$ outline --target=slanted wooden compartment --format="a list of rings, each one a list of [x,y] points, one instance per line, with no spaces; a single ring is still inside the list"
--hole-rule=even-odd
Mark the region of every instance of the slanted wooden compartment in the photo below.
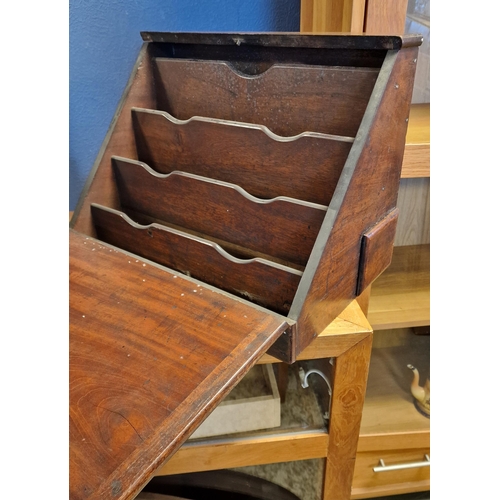
[[[71,222],[72,272],[74,332],[70,350],[78,358],[89,332],[79,302],[100,307],[116,324],[106,319],[95,325],[107,330],[104,338],[91,336],[98,349],[101,344],[115,352],[124,298],[132,310],[125,313],[136,329],[145,324],[146,334],[140,333],[142,345],[130,337],[130,349],[145,345],[161,350],[156,339],[164,314],[177,350],[186,337],[190,354],[215,349],[217,354],[192,368],[198,377],[183,385],[175,401],[157,403],[169,413],[177,403],[182,410],[171,413],[175,426],[155,415],[157,430],[151,428],[153,443],[142,457],[130,451],[139,433],[129,419],[117,411],[136,431],[122,447],[124,460],[103,465],[102,480],[90,487],[78,474],[73,482],[75,498],[112,497],[130,498],[162,462],[171,455],[264,352],[290,364],[390,263],[397,218],[396,205],[415,68],[420,37],[345,35],[142,33],[144,44],[119,107]],[[182,349],[158,366],[148,357],[143,360],[161,380],[169,374],[181,378]],[[147,290],[153,305],[141,299],[145,323],[140,323],[134,298],[142,293],[137,284],[153,279],[155,288]],[[118,287],[107,304],[90,300],[89,293],[110,294],[114,284]],[[75,469],[85,467],[85,453],[79,449],[74,456]],[[104,357],[94,383],[107,375]],[[86,435],[80,422],[73,430],[76,439]],[[208,396],[188,385],[196,379]],[[156,323],[146,322],[153,306]],[[231,313],[231,324],[222,321],[226,311]],[[201,333],[199,324],[206,324],[210,334]],[[97,245],[99,255],[94,255],[89,245]],[[73,405],[81,411],[76,391]],[[119,475],[127,470],[127,482]],[[140,375],[141,362],[134,367]]]

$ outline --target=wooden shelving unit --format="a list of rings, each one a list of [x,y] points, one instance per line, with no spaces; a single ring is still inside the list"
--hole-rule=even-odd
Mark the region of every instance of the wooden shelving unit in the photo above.
[[[372,286],[368,312],[368,319],[374,330],[426,326],[430,324],[430,244],[395,247],[391,264],[387,270],[376,280]]]
[[[410,391],[412,373],[407,367],[407,363],[418,367],[422,377],[421,384],[429,377],[429,345],[430,337],[426,335],[416,335],[411,328],[375,331],[371,361],[357,453],[352,493],[352,499],[372,498],[377,496],[430,490],[430,467],[418,467],[392,471],[375,472],[373,468],[383,459],[386,465],[405,464],[415,464],[424,460],[425,455],[430,455],[430,420],[416,410]]]
[[[421,104],[412,104],[410,112],[408,130],[406,138],[406,142],[405,153],[403,159],[402,171],[401,178],[409,178],[430,177],[430,103],[423,103]]]

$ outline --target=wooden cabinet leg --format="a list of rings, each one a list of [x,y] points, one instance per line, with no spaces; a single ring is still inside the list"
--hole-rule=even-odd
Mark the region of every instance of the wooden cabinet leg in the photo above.
[[[368,334],[364,339],[336,358],[333,374],[333,390],[330,414],[329,441],[326,461],[323,496],[324,500],[349,500],[351,496],[351,486],[354,468],[360,427],[368,374],[373,334]]]

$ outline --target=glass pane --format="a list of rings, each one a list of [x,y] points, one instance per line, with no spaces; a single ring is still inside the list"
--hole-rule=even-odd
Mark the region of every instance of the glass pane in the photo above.
[[[405,31],[406,34],[417,33],[422,35],[424,39],[422,44],[419,49],[419,53],[413,94],[412,99],[412,103],[430,103],[430,0],[409,0],[408,4]]]

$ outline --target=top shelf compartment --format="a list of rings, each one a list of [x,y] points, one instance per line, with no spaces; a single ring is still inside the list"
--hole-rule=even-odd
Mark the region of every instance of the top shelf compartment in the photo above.
[[[155,58],[153,65],[158,108],[183,121],[199,115],[220,119],[264,125],[277,135],[288,137],[297,135],[307,131],[355,137],[379,73],[377,68],[361,68],[273,64],[260,74],[263,66],[246,64],[247,73],[243,73],[228,62],[222,61],[205,61],[182,59]]]

